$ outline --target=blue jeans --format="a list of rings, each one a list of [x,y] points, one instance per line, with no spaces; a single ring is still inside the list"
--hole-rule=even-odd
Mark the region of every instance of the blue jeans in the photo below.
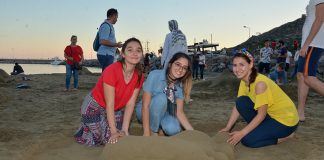
[[[244,137],[242,138],[241,143],[246,146],[248,147],[255,148],[267,146],[277,144],[279,138],[283,138],[288,136],[294,132],[297,128],[298,124],[292,127],[283,125],[274,119],[267,115],[265,119],[253,130]],[[236,108],[240,114],[247,123],[250,123],[257,114],[257,112],[254,108],[254,104],[251,99],[247,96],[242,96],[237,99],[236,104]]]
[[[193,64],[193,68],[192,77],[198,79],[198,74],[199,64]]]
[[[294,71],[291,73],[291,79],[295,78],[296,75],[298,70],[298,61],[295,61]]]
[[[160,94],[152,96],[151,102],[149,108],[149,113],[150,117],[149,118],[151,131],[157,133],[161,129],[163,130],[166,135],[171,136],[181,132],[181,128],[180,123],[177,118],[171,115],[167,112],[167,98],[165,94],[164,93],[160,93]],[[142,103],[140,100],[140,102],[136,104],[135,112],[136,112],[137,119],[141,122],[142,122]]]
[[[275,70],[276,71],[274,71],[269,74],[269,78],[273,80],[275,82],[277,82],[278,79],[281,79],[282,80],[281,83],[286,84],[287,82],[287,72],[285,71],[281,71],[279,72]]]
[[[265,71],[265,73],[269,74],[270,70],[270,63],[266,63],[260,62],[258,68],[258,72],[262,74],[263,72],[264,69]]]
[[[65,85],[66,89],[69,89],[70,87],[70,80],[73,73],[74,84],[74,88],[78,88],[78,70],[72,67],[72,65],[66,64],[66,81]]]
[[[104,69],[114,62],[114,56],[110,55],[98,55],[97,53],[97,57],[102,69],[102,73],[104,70]]]
[[[204,64],[199,64],[200,72],[200,79],[203,79],[204,74],[204,70],[205,66]]]

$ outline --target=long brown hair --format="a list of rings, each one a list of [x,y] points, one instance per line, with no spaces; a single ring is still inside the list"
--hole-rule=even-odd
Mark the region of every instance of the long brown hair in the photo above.
[[[253,63],[253,65],[251,69],[251,73],[249,77],[249,87],[250,89],[250,84],[255,82],[256,78],[258,73],[256,68],[254,64],[253,57],[251,55],[247,55],[247,53],[236,53],[233,58],[233,60],[236,58],[241,57],[246,60],[246,62],[250,63],[249,64]]]
[[[130,42],[136,42],[140,45],[142,53],[142,58],[143,56],[143,48],[141,43],[140,40],[136,39],[138,38],[131,37],[133,38],[130,38],[124,42],[124,43],[121,50],[123,54],[124,52],[125,54],[125,50],[127,46]],[[140,62],[136,64],[135,69],[136,72],[138,76],[138,80],[137,85],[139,86],[142,79],[143,69]],[[123,64],[123,68],[125,65],[125,58],[123,57],[119,60],[118,61]]]
[[[178,79],[182,84],[183,88],[183,92],[185,100],[187,103],[190,99],[190,94],[192,87],[192,66],[191,59],[187,54],[180,52],[179,52],[175,54],[174,55],[171,59],[168,64],[168,66],[166,70],[166,78],[169,75],[172,64],[177,60],[181,58],[184,58],[188,60],[188,68],[185,74],[182,78]]]

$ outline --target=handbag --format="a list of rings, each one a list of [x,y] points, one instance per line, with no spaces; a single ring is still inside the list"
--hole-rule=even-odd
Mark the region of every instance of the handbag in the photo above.
[[[82,66],[77,62],[73,62],[72,66],[71,64],[72,69],[78,70],[82,70]],[[73,55],[73,52],[71,51],[73,51],[71,46],[70,45],[71,55]]]
[[[78,63],[74,63],[72,67],[74,69],[78,70],[82,70],[82,66]]]

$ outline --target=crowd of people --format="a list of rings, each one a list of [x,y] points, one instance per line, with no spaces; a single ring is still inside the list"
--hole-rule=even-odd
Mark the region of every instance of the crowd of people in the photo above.
[[[189,101],[193,80],[199,79],[204,80],[204,70],[206,66],[206,52],[201,52],[199,47],[190,58],[188,51],[186,36],[179,28],[176,19],[168,22],[170,31],[165,38],[161,60],[152,53],[144,54],[141,42],[138,38],[129,38],[123,43],[116,40],[114,25],[118,18],[118,10],[113,8],[107,11],[107,19],[100,25],[98,33],[100,46],[97,52],[97,57],[101,67],[102,73],[94,87],[85,98],[81,106],[81,122],[79,128],[74,136],[77,142],[90,146],[94,146],[117,143],[120,138],[128,135],[133,112],[135,112],[137,118],[143,126],[143,136],[172,136],[186,130],[194,130],[184,111],[185,103]],[[294,57],[295,67],[290,77],[298,77],[298,110],[288,95],[278,86],[287,83],[287,73],[291,67],[293,55],[287,50],[284,41],[273,42],[266,40],[258,58],[257,54],[252,55],[244,48],[233,55],[232,63],[234,76],[240,81],[236,102],[228,121],[225,127],[218,132],[229,132],[228,143],[235,145],[240,142],[246,146],[255,148],[277,144],[293,138],[300,122],[305,120],[304,108],[309,88],[313,89],[323,96],[324,84],[315,77],[319,59],[324,50],[323,42],[324,38],[324,0],[311,0],[307,9],[307,18],[304,25],[302,42],[299,48],[298,41],[294,42],[295,53]],[[64,53],[66,60],[66,90],[70,90],[70,80],[73,74],[74,82],[73,90],[78,90],[78,67],[83,61],[83,52],[81,47],[77,45],[77,36],[73,35],[71,39],[71,44],[65,48]],[[232,131],[233,127],[240,115],[248,124],[239,131]],[[17,66],[14,72],[18,74],[24,71]],[[116,52],[121,57],[114,62]],[[137,100],[143,87],[142,97]],[[274,69],[271,71],[272,63]],[[147,73],[147,78],[143,75]]]
[[[279,85],[283,85],[287,83],[288,82],[287,77],[292,77],[291,80],[294,76],[293,74],[294,70],[291,74],[291,76],[288,76],[289,69],[292,64],[292,58],[293,56],[291,51],[289,51],[285,44],[284,40],[279,40],[278,42],[267,40],[265,40],[264,45],[264,47],[260,49],[258,68],[259,73],[262,73],[268,76]],[[295,56],[296,54],[298,55],[299,50],[298,45],[298,41],[296,40],[295,39],[294,44]],[[293,65],[297,65],[296,63]]]

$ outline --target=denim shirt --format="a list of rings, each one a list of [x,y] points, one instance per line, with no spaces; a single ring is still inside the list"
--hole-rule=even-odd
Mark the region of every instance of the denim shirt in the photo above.
[[[144,83],[143,88],[144,91],[151,93],[151,96],[154,97],[154,96],[163,93],[161,94],[166,94],[163,92],[166,87],[167,87],[167,83],[166,79],[165,70],[154,70],[153,72],[152,70],[148,76],[148,77]],[[178,100],[182,100],[184,99],[182,86],[178,81],[175,85],[176,89],[175,94],[175,99]]]
[[[115,32],[114,28],[112,24],[107,24],[108,22],[107,23],[103,23],[99,29],[99,40],[108,40],[113,43],[116,43]],[[99,55],[108,55],[115,56],[116,51],[116,47],[109,47],[104,45],[100,45],[100,46],[97,53]]]

